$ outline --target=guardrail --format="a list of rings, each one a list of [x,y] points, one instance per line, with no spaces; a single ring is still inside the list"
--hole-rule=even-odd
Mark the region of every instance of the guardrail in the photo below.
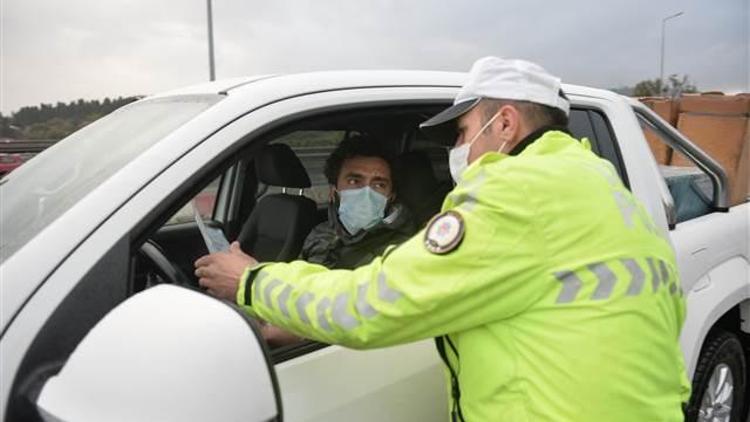
[[[56,140],[24,140],[0,139],[0,153],[39,153],[57,142]]]

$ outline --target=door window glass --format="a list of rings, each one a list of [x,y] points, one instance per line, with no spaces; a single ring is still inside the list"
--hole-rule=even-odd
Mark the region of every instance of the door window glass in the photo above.
[[[190,201],[188,202],[167,221],[166,225],[190,222],[194,221],[194,216],[196,211],[204,220],[209,220],[213,218],[221,179],[221,175],[210,183],[202,190]]]
[[[663,133],[652,126],[643,118],[639,115],[639,121],[653,155],[659,166],[659,170],[665,181],[672,197],[675,209],[676,221],[678,223],[705,215],[712,211],[713,184],[709,175],[702,170],[690,159],[681,152],[670,147]]]

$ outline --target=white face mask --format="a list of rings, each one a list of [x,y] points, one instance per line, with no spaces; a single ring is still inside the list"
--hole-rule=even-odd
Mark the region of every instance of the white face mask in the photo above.
[[[472,145],[476,140],[495,119],[499,114],[499,110],[488,122],[483,125],[470,141],[452,149],[449,152],[449,167],[451,175],[455,183],[458,183],[461,175],[469,165],[468,159]],[[501,152],[507,143],[507,141],[500,146],[499,152]]]

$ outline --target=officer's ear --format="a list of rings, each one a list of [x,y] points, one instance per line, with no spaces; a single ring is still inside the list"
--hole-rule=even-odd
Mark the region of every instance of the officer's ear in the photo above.
[[[519,138],[518,135],[521,131],[523,126],[521,114],[517,107],[511,104],[504,104],[498,111],[498,116],[492,125],[494,134],[493,138],[501,142],[513,142]]]

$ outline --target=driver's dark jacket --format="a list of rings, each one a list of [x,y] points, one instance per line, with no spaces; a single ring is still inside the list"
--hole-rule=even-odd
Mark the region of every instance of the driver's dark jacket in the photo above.
[[[369,263],[373,258],[381,255],[387,246],[401,243],[409,238],[415,233],[417,228],[407,207],[400,203],[396,203],[390,206],[388,214],[379,224],[367,230],[362,230],[354,235],[349,234],[341,224],[337,216],[335,203],[328,206],[328,221],[318,224],[305,239],[300,258],[309,262],[323,265],[331,269],[351,269]]]

